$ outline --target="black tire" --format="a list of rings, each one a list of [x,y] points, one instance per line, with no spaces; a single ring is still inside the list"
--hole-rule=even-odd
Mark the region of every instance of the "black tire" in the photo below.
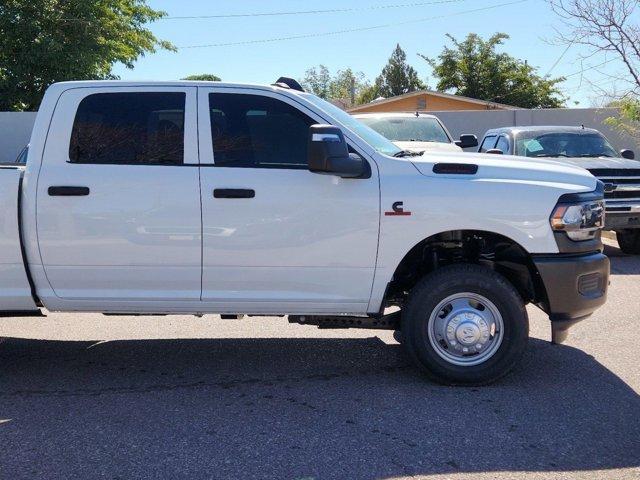
[[[523,300],[510,282],[501,275],[486,267],[469,264],[459,264],[441,268],[422,279],[411,291],[408,301],[402,311],[402,329],[403,345],[414,362],[433,380],[439,383],[450,385],[483,385],[496,381],[511,371],[520,359],[527,346],[529,331],[529,321]],[[478,365],[457,365],[446,360],[437,353],[429,339],[428,329],[429,317],[439,303],[450,296],[464,292],[468,292],[482,296],[491,301],[500,313],[504,325],[502,342],[494,354]]]
[[[628,229],[616,231],[617,240],[620,248],[624,253],[633,255],[640,254],[640,229]]]

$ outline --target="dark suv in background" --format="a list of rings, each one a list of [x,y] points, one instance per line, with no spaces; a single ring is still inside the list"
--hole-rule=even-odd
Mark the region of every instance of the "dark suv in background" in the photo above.
[[[597,130],[581,127],[557,126],[526,126],[497,128],[487,131],[479,147],[479,152],[514,155],[525,157],[548,158],[585,168],[605,184],[606,216],[605,230],[615,230],[621,250],[630,254],[640,254],[640,162],[635,160],[634,152],[630,150],[616,151],[604,135]]]

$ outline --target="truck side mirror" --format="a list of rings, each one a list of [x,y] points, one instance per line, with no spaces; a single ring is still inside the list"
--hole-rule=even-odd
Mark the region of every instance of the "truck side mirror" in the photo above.
[[[505,153],[501,150],[496,148],[494,148],[486,151],[485,153],[490,154],[502,155]]]
[[[330,125],[316,124],[309,127],[308,154],[308,167],[311,172],[322,174],[335,175],[344,178],[356,178],[363,177],[367,170],[367,165],[365,160],[358,155],[354,154],[349,154],[348,146],[340,128]]]
[[[634,151],[628,149],[624,149],[620,151],[620,154],[622,158],[634,160],[635,159],[635,155]]]
[[[479,145],[476,135],[470,134],[463,134],[460,136],[460,140],[453,142],[462,149],[476,147]]]

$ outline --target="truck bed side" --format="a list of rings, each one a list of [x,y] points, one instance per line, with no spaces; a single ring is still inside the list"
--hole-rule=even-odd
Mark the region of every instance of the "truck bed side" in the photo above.
[[[33,299],[30,283],[25,268],[22,251],[18,218],[20,182],[24,169],[18,167],[0,166],[0,302],[0,315],[34,312],[39,311]]]

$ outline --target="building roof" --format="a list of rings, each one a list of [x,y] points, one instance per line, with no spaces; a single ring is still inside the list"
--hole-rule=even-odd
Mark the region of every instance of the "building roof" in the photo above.
[[[385,99],[377,99],[369,103],[354,107],[348,110],[351,113],[355,113],[362,109],[366,109],[373,106],[385,104],[397,101],[403,99],[410,98],[415,96],[426,95],[453,100],[471,103],[485,106],[496,109],[515,110],[519,108],[514,106],[488,101],[480,100],[468,97],[429,90],[419,90]]]

